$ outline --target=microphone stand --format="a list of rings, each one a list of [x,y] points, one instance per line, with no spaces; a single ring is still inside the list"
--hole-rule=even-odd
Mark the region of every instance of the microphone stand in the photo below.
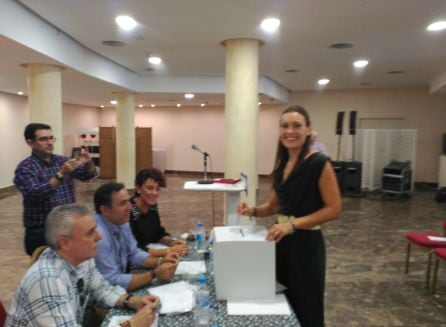
[[[212,184],[213,182],[212,180],[208,180],[207,177],[207,157],[210,155],[206,152],[203,152],[203,156],[204,174],[204,180],[202,180],[198,181],[198,184]]]

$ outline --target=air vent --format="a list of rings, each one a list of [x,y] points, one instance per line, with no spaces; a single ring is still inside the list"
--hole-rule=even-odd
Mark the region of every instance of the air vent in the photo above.
[[[387,74],[402,74],[406,72],[402,70],[391,70],[393,71],[388,71]]]
[[[105,40],[107,41],[102,41],[102,44],[108,46],[117,47],[124,46],[125,44],[124,42],[109,40]]]
[[[337,44],[333,44],[329,46],[330,48],[335,49],[346,49],[354,47],[354,45],[350,43],[335,43]]]
[[[298,69],[288,69],[283,72],[288,73],[296,73],[301,71]]]

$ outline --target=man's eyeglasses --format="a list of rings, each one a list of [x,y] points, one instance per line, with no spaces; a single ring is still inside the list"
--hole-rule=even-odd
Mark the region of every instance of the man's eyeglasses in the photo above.
[[[84,293],[84,281],[81,277],[77,282],[76,287],[77,285],[77,290],[79,294],[79,299],[81,308],[84,304],[86,299],[86,297]]]
[[[40,137],[35,139],[35,140],[43,143],[47,143],[49,141],[54,142],[56,141],[56,137],[52,136],[47,137],[47,136],[43,137]]]

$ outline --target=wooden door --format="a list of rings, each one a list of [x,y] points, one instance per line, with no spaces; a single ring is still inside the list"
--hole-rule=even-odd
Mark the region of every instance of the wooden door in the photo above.
[[[151,168],[153,164],[152,159],[152,133],[151,128],[144,128],[136,127],[135,132],[135,139],[136,145],[135,149],[136,155],[135,163],[136,167],[136,174],[142,169],[147,168]]]
[[[116,131],[115,127],[99,127],[99,135],[100,145],[99,149],[100,157],[100,177],[107,178],[116,178]]]

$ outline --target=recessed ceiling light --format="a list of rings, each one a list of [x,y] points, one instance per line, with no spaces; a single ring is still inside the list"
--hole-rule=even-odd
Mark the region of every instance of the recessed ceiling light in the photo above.
[[[104,105],[100,105],[100,108],[104,108],[105,106]]]
[[[319,85],[326,85],[331,81],[328,79],[320,79],[318,82]]]
[[[118,16],[115,18],[115,22],[123,29],[126,30],[130,30],[136,27],[136,22],[132,17],[124,15],[120,15],[122,16]]]
[[[446,21],[439,21],[434,23],[433,23],[428,26],[427,29],[427,30],[432,31],[438,31],[446,29]]]
[[[116,100],[111,100],[110,102],[112,105],[116,105],[117,103],[117,101]]]
[[[201,107],[205,107],[205,103],[201,103],[200,105]]]
[[[138,105],[139,109],[140,108],[144,106],[141,104]]]
[[[160,57],[152,56],[151,55],[148,59],[149,63],[156,65],[160,64],[162,61]]]
[[[346,49],[354,47],[355,46],[351,43],[334,43],[336,44],[332,44],[328,47],[335,49]]]
[[[108,40],[104,40],[106,41],[102,41],[102,44],[108,46],[112,46],[117,47],[124,46],[125,44],[124,42],[118,41]]]
[[[23,95],[23,93],[24,92],[20,91],[16,93],[19,95]]]
[[[155,104],[151,104],[150,107],[154,108],[155,106]]]
[[[177,107],[181,107],[181,104],[177,103],[179,104],[176,104]]]
[[[388,71],[387,74],[402,74],[406,72],[402,70],[391,70],[393,71]]]
[[[280,25],[280,20],[276,18],[267,18],[262,21],[260,26],[261,26],[262,29],[267,32],[274,32]]]
[[[358,60],[353,63],[354,67],[358,68],[362,68],[368,65],[369,62],[366,60]]]
[[[259,107],[262,103],[263,102],[258,102],[257,104]]]
[[[188,93],[183,96],[187,99],[193,99],[194,98],[194,94]]]

